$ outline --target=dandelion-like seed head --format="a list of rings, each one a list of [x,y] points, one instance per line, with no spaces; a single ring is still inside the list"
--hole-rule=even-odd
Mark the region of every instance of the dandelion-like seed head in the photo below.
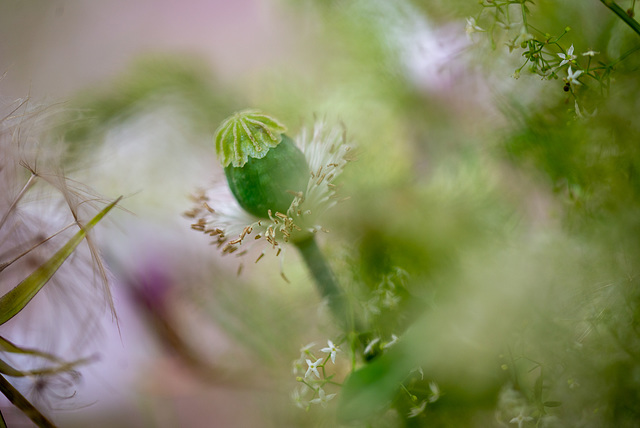
[[[261,243],[279,255],[284,247],[283,243],[301,241],[320,231],[326,231],[321,222],[322,214],[339,202],[335,181],[350,160],[350,146],[346,144],[346,137],[344,129],[327,125],[325,121],[319,120],[311,128],[304,129],[293,140],[284,135],[279,146],[269,150],[270,154],[261,159],[249,158],[243,167],[235,167],[230,164],[226,168],[227,183],[219,182],[207,190],[200,190],[193,196],[194,207],[184,214],[193,220],[191,227],[211,237],[224,254],[231,253],[242,255],[250,248]],[[303,180],[298,189],[284,188],[272,184],[291,183],[298,184],[302,175]],[[246,207],[248,203],[266,208],[264,215]],[[294,168],[293,179],[279,175]],[[277,152],[284,144],[294,146],[287,149],[289,153]],[[282,204],[282,193],[288,197],[286,204]],[[243,169],[248,167],[253,169],[249,174]],[[256,262],[266,253],[263,249]],[[298,163],[291,167],[291,159]],[[279,193],[274,196],[266,192]],[[254,174],[256,169],[260,174]]]
[[[107,274],[91,231],[96,213],[105,201],[84,185],[63,175],[61,166],[62,150],[50,141],[41,142],[47,112],[51,113],[48,108],[32,108],[26,98],[0,108],[0,175],[0,278],[0,293],[3,297],[2,316],[2,340],[0,359],[3,365],[12,367],[10,377],[18,378],[17,386],[39,407],[59,408],[58,401],[73,399],[80,376],[77,368],[94,361],[95,347],[99,345],[100,316],[107,306],[115,317]],[[81,229],[85,234],[77,242]]]

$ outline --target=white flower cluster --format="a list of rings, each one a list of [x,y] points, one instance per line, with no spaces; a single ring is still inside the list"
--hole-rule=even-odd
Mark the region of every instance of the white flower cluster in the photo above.
[[[292,392],[292,398],[296,406],[306,410],[313,404],[318,404],[323,407],[327,407],[327,403],[337,395],[336,393],[327,394],[325,391],[326,385],[335,383],[332,381],[333,375],[327,376],[325,367],[329,360],[335,365],[337,354],[343,351],[329,339],[326,346],[319,351],[328,354],[317,359],[312,350],[316,343],[311,343],[305,346],[300,349],[300,357],[293,362],[293,374],[298,376],[297,380],[302,384]],[[299,376],[304,370],[305,363],[307,368],[303,376]],[[311,397],[307,398],[310,393]]]
[[[385,310],[393,310],[397,308],[401,299],[396,289],[404,287],[408,276],[407,272],[399,268],[395,268],[393,272],[384,276],[373,292],[371,298],[364,302],[365,315],[370,319],[374,318]]]

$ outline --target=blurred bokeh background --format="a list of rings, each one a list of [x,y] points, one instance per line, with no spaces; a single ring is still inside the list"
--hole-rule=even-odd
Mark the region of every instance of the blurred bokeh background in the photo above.
[[[391,290],[393,299],[369,314],[371,334],[384,340],[401,335],[405,356],[386,360],[406,372],[420,365],[424,382],[437,381],[442,395],[415,418],[405,418],[412,405],[393,395],[404,378],[381,378],[363,412],[377,417],[354,426],[637,426],[640,420],[640,298],[637,263],[640,228],[640,104],[638,75],[640,36],[598,1],[528,2],[529,22],[539,34],[559,35],[569,25],[562,46],[575,46],[577,61],[583,68],[590,49],[612,78],[605,90],[587,77],[565,92],[566,68],[557,70],[558,79],[545,80],[525,67],[516,80],[512,75],[523,64],[522,49],[506,46],[521,30],[520,4],[512,5],[513,25],[505,29],[476,1],[364,0],[115,1],[99,2],[76,0],[29,1],[5,0],[0,3],[0,98],[5,104],[28,96],[30,106],[53,109],[41,141],[63,142],[64,173],[110,200],[124,194],[121,208],[95,230],[111,277],[118,322],[100,312],[101,328],[88,331],[100,357],[84,368],[71,396],[36,399],[60,426],[203,427],[256,426],[334,426],[338,397],[326,407],[297,408],[290,396],[298,384],[290,369],[302,346],[315,341],[318,347],[340,336],[297,253],[288,250],[282,266],[290,282],[282,280],[279,260],[271,256],[256,264],[231,255],[222,255],[182,214],[191,207],[190,195],[222,178],[213,143],[213,133],[223,119],[239,109],[258,108],[279,118],[293,136],[319,118],[344,128],[358,155],[340,179],[340,196],[349,198],[327,213],[319,242],[340,281],[363,307]],[[10,426],[30,426],[26,418],[4,401],[1,409]],[[335,370],[342,383],[351,368],[346,358]],[[469,31],[469,16],[477,19],[478,31]],[[621,8],[633,10],[636,2],[620,1]],[[397,410],[384,412],[390,401]]]

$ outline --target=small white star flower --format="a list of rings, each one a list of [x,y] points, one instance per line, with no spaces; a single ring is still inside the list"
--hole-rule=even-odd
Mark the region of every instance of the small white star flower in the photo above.
[[[520,34],[519,34],[514,43],[518,46],[521,46],[521,44],[533,39],[534,39],[534,36],[528,32],[526,27],[523,25],[521,28]]]
[[[340,351],[340,349],[330,340],[328,340],[328,347],[323,348],[322,347],[321,352],[330,353],[331,361],[335,364],[336,353]]]
[[[576,70],[574,73],[570,65],[567,72],[567,77],[566,81],[571,84],[574,85],[579,86],[582,84],[577,79],[583,72],[583,70]]]
[[[402,299],[390,290],[386,290],[383,294],[382,303],[383,307],[393,309],[397,307],[401,300]]]
[[[386,349],[394,345],[398,341],[398,337],[394,334],[392,334],[391,337],[391,341],[390,341],[382,346],[383,349]]]
[[[581,54],[583,55],[581,56],[587,56],[594,57],[594,56],[599,54],[600,53],[592,50],[590,50]]]
[[[578,101],[574,101],[575,111],[577,118],[583,120],[590,119],[596,116],[597,112],[597,108],[594,109],[594,111],[590,113],[585,110],[581,110],[577,102]]]
[[[418,405],[412,407],[408,414],[408,418],[414,418],[423,413],[426,408],[427,402],[428,401],[424,400]]]
[[[524,416],[524,411],[522,410],[518,416],[511,419],[509,423],[516,423],[518,424],[518,428],[522,428],[525,422],[528,422],[533,420],[533,418],[529,416]]]
[[[475,32],[484,32],[485,30],[477,25],[476,22],[475,18],[471,17],[467,18],[466,19],[466,23],[465,30],[468,38],[471,39],[471,35]]]
[[[431,393],[431,394],[429,398],[429,402],[432,403],[436,401],[440,398],[440,392],[439,387],[436,382],[431,382],[430,381],[429,386]]]
[[[314,404],[319,404],[323,406],[321,407],[327,407],[327,403],[336,396],[336,393],[332,394],[326,395],[323,389],[319,387],[318,392],[319,397],[315,399],[312,399],[310,402]]]
[[[311,349],[316,345],[315,342],[312,342],[300,348],[300,352],[301,358],[304,358],[306,356],[310,355],[310,349]]]
[[[309,403],[305,400],[306,391],[309,389],[305,386],[305,388],[301,390],[297,388],[292,392],[291,397],[294,402],[294,404],[298,407],[302,409],[306,409],[307,408]]]
[[[576,59],[576,55],[573,55],[574,50],[574,46],[572,44],[571,47],[567,50],[566,54],[564,53],[559,53],[558,55],[562,60],[558,67],[560,67]]]
[[[294,376],[295,376],[302,372],[303,371],[303,367],[304,361],[301,357],[300,359],[294,360],[292,364],[292,372]]]
[[[376,296],[366,301],[363,305],[365,311],[368,316],[373,316],[381,314],[379,297],[377,296]]]
[[[318,370],[318,368],[322,361],[322,357],[314,362],[310,361],[312,360],[306,359],[306,361],[308,368],[304,377],[307,378],[311,375],[309,374],[313,374],[318,378],[320,378],[320,374]]]

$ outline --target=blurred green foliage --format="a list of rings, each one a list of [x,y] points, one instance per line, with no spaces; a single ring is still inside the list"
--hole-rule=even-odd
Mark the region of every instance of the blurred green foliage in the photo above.
[[[384,281],[395,281],[397,302],[370,318],[370,337],[399,335],[397,347],[359,364],[343,388],[339,413],[344,420],[360,420],[394,406],[396,419],[379,418],[378,423],[411,426],[505,426],[523,412],[536,420],[523,426],[634,426],[640,418],[640,318],[637,263],[640,210],[640,127],[638,119],[638,51],[613,67],[611,89],[604,97],[587,84],[576,90],[583,118],[575,110],[576,99],[562,90],[562,81],[538,82],[537,76],[524,74],[519,80],[503,84],[514,72],[508,60],[483,68],[473,66],[477,57],[508,56],[507,48],[498,44],[494,54],[481,42],[454,54],[466,64],[444,94],[422,88],[410,78],[399,46],[398,31],[411,32],[412,19],[425,14],[436,25],[452,24],[464,36],[464,17],[476,15],[478,6],[462,2],[334,2],[285,1],[299,22],[292,24],[303,48],[291,63],[239,78],[231,88],[218,85],[203,66],[179,58],[144,61],[106,89],[81,95],[76,102],[82,119],[66,123],[62,133],[72,145],[99,144],[96,130],[105,129],[156,102],[178,103],[194,130],[212,133],[222,119],[240,108],[259,107],[282,119],[293,131],[316,114],[344,122],[351,139],[357,142],[359,158],[343,176],[341,193],[352,197],[329,214],[331,231],[322,241],[339,276],[359,303],[374,299]],[[246,273],[257,287],[242,286],[234,298],[233,277],[223,279],[229,289],[212,293],[219,299],[212,318],[271,364],[280,349],[292,350],[304,340],[312,322],[296,320],[306,312],[293,309],[313,293],[275,284],[274,276]],[[612,61],[639,44],[640,39],[598,3],[541,1],[530,5],[532,22],[543,31],[558,33],[567,26],[573,28],[565,40],[581,52],[594,48]],[[416,418],[405,417],[412,405],[400,383],[422,398],[431,380],[439,383],[443,395]],[[290,311],[264,325],[270,310],[256,312],[246,307],[280,304],[271,287],[282,293]],[[312,412],[282,419],[310,425],[326,417]],[[295,269],[294,286],[305,287],[304,275]],[[418,365],[424,372],[424,379],[408,375]],[[274,325],[287,330],[283,338],[273,334]],[[547,87],[532,95],[525,87]],[[406,279],[393,275],[406,270]],[[377,426],[374,419],[363,426]]]

